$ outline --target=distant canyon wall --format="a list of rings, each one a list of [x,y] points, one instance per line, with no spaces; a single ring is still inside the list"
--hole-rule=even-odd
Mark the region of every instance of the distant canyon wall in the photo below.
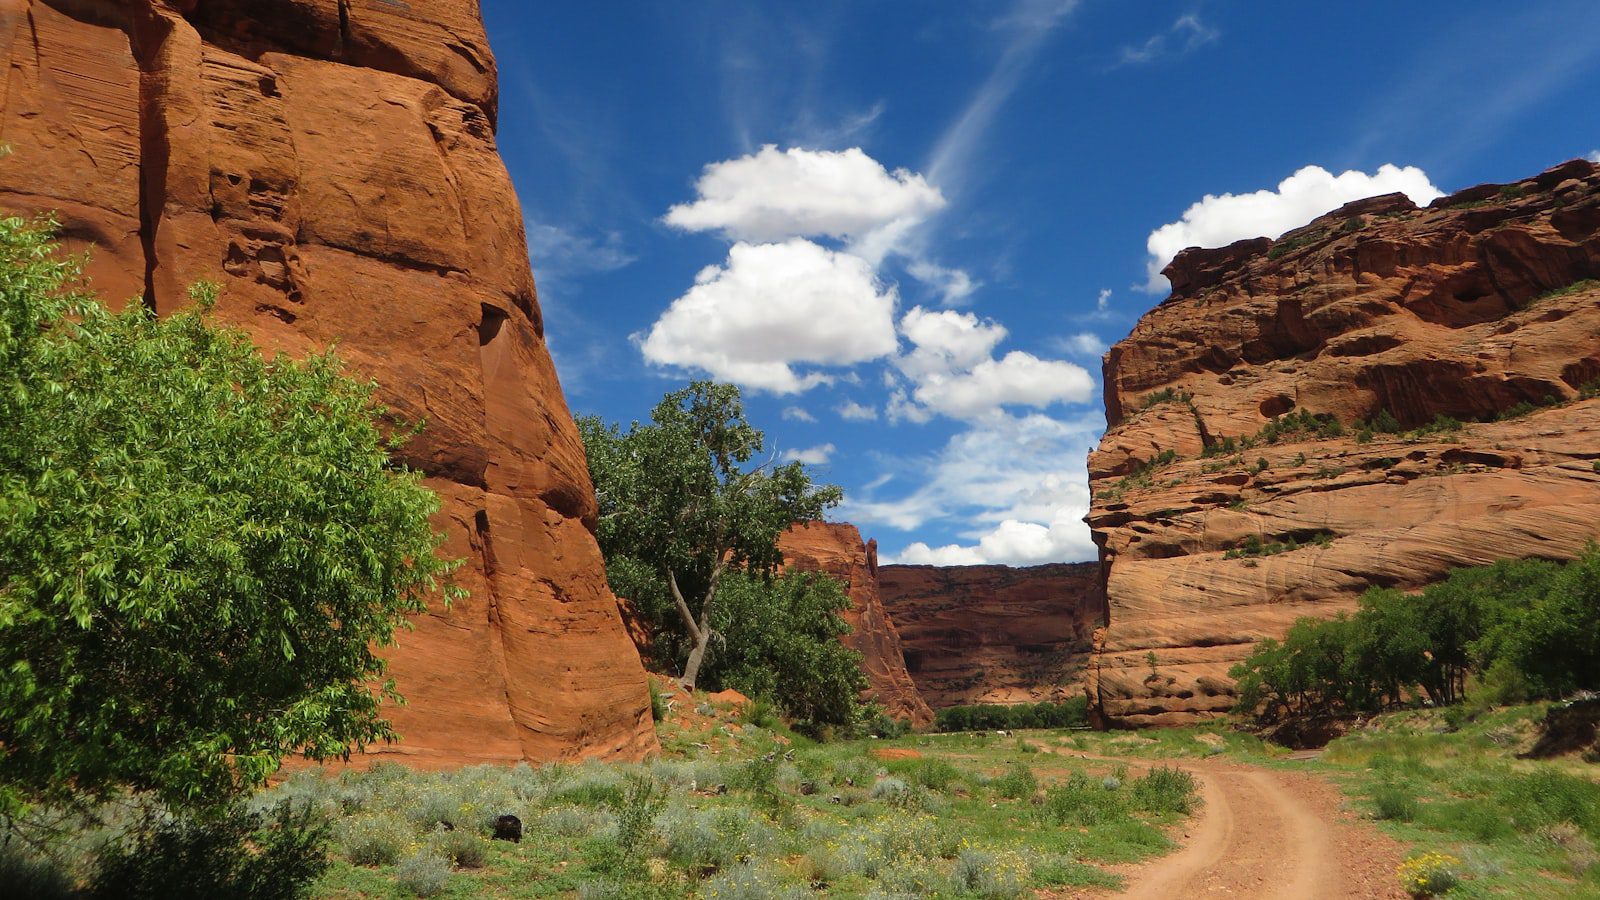
[[[999,565],[953,566],[885,565],[878,570],[884,605],[900,632],[907,669],[923,697],[935,709],[982,703],[1011,704],[1083,697],[1092,633],[1105,622],[1105,598],[1101,589],[1098,562],[1013,568]]]
[[[217,318],[245,328],[263,348],[301,353],[335,343],[355,370],[378,381],[382,400],[401,417],[428,425],[403,453],[444,500],[436,525],[448,533],[447,552],[468,560],[460,578],[471,598],[422,616],[387,655],[407,706],[388,711],[404,740],[371,754],[423,766],[595,756],[634,760],[656,749],[643,670],[608,587],[593,530],[596,507],[582,449],[547,349],[516,196],[495,145],[497,77],[476,1],[409,3],[362,0],[0,0],[0,49],[8,63],[0,136],[15,152],[0,161],[0,207],[10,213],[54,212],[71,249],[93,248],[90,273],[101,293],[118,304],[139,294],[161,314],[186,304],[185,286],[202,278],[222,284]]]
[[[1166,269],[1174,291],[1106,355],[1103,372],[1109,430],[1090,459],[1092,531],[1101,551],[1110,621],[1091,666],[1090,685],[1099,710],[1113,726],[1179,723],[1226,711],[1234,700],[1227,671],[1263,637],[1281,636],[1296,618],[1348,611],[1369,585],[1417,589],[1458,568],[1510,557],[1571,558],[1600,533],[1600,225],[1600,166],[1578,159],[1516,183],[1470,188],[1418,209],[1401,194],[1360,200],[1281,237],[1183,253]],[[1271,420],[1295,411],[1336,419],[1343,429],[1286,431]],[[1401,433],[1361,434],[1356,422],[1388,417]],[[1428,428],[1440,416],[1464,423],[1458,430]]]

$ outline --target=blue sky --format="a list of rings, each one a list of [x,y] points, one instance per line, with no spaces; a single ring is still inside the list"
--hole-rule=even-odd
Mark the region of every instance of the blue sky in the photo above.
[[[818,478],[844,486],[848,501],[836,514],[879,540],[887,561],[1026,564],[1091,558],[1084,456],[1104,428],[1098,356],[1165,294],[1158,267],[1180,247],[1281,232],[1356,197],[1402,189],[1419,201],[1475,183],[1513,180],[1600,147],[1600,6],[1590,0],[1513,4],[1499,2],[1274,4],[1084,0],[809,0],[805,3],[633,2],[610,7],[483,0],[501,77],[500,146],[522,202],[551,345],[573,411],[624,421],[644,417],[664,392],[707,374],[742,384],[750,418],[767,432],[772,451],[812,461]]]

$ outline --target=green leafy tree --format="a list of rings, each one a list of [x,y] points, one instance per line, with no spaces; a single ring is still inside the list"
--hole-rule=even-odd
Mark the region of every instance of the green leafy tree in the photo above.
[[[742,573],[725,575],[712,628],[722,637],[709,651],[706,668],[720,683],[754,697],[770,698],[798,721],[796,726],[808,731],[852,722],[859,709],[858,698],[867,685],[859,653],[845,646],[838,638],[851,630],[840,614],[852,604],[838,580],[817,574],[792,572],[767,580]]]
[[[241,332],[213,326],[206,317],[215,289],[197,291],[195,307],[160,320],[137,302],[115,315],[82,288],[80,262],[55,255],[49,224],[0,219],[0,814],[13,815],[33,801],[95,800],[121,787],[152,791],[174,806],[213,807],[264,780],[288,754],[328,760],[394,734],[379,705],[398,696],[376,652],[454,566],[435,555],[442,538],[428,525],[438,499],[412,474],[394,466],[370,384],[347,377],[333,353],[264,359]]]
[[[767,580],[783,562],[776,540],[793,522],[815,520],[842,498],[839,487],[814,485],[802,464],[751,463],[763,449],[764,435],[747,421],[736,386],[700,381],[668,395],[653,409],[651,424],[633,423],[626,432],[593,416],[578,419],[600,507],[598,534],[613,589],[637,602],[658,629],[657,638],[684,655],[683,681],[693,689],[716,631],[720,593],[725,576],[736,571]]]

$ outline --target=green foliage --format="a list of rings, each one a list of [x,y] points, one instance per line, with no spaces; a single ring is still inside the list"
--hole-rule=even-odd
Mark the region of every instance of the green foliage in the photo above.
[[[635,774],[629,776],[620,801],[612,807],[617,823],[616,845],[627,855],[637,852],[653,827],[665,804],[665,798],[654,780],[647,776]]]
[[[1600,549],[1592,545],[1580,558],[1564,566],[1539,560],[1502,561],[1490,566],[1456,570],[1415,597],[1390,589],[1371,589],[1361,598],[1359,612],[1327,620],[1301,619],[1281,641],[1263,640],[1249,658],[1230,672],[1238,684],[1238,708],[1270,721],[1287,716],[1371,712],[1402,704],[1414,693],[1424,694],[1437,706],[1462,701],[1469,673],[1477,673],[1494,699],[1553,698],[1600,686]]]
[[[670,710],[669,702],[663,694],[659,682],[653,677],[648,677],[648,685],[653,721],[660,722],[665,719]]]
[[[1033,796],[1038,789],[1038,780],[1030,767],[1023,763],[1018,762],[1011,765],[1003,775],[993,780],[990,786],[999,796],[1011,799],[1025,799]]]
[[[71,900],[79,896],[70,877],[52,860],[34,853],[18,839],[0,841],[0,885],[5,885],[11,896],[36,900]]]
[[[80,263],[55,257],[48,224],[0,219],[0,748],[0,813],[15,812],[26,802],[102,797],[121,786],[153,791],[174,805],[216,805],[265,780],[287,753],[327,760],[394,734],[379,712],[383,698],[398,698],[392,683],[373,690],[385,667],[377,652],[453,566],[435,555],[441,540],[428,523],[439,502],[416,475],[394,466],[371,384],[351,379],[332,352],[264,359],[241,332],[214,326],[205,316],[215,289],[197,289],[195,307],[158,320],[139,302],[114,315],[80,287]]]
[[[1074,697],[1061,702],[1042,701],[1036,704],[999,705],[995,704],[951,707],[936,711],[935,727],[938,731],[945,732],[1039,728],[1062,728],[1087,726],[1087,698]]]
[[[1161,766],[1151,770],[1145,775],[1133,781],[1130,787],[1131,801],[1135,808],[1146,812],[1187,814],[1193,811],[1199,800],[1198,784],[1191,772],[1174,767]]]
[[[724,575],[711,625],[723,639],[710,647],[703,672],[712,683],[735,689],[754,699],[744,710],[751,723],[769,729],[779,724],[768,700],[776,703],[802,732],[815,735],[827,727],[853,724],[859,714],[859,695],[866,685],[860,654],[844,645],[838,638],[851,630],[841,615],[852,603],[837,579],[812,573],[786,572],[768,580],[738,572]]]
[[[395,880],[400,889],[416,897],[433,897],[443,893],[448,885],[451,872],[450,863],[445,857],[430,849],[424,848],[412,853],[400,862],[395,871]]]
[[[730,621],[721,612],[726,576],[747,576],[743,587],[729,590],[750,599],[760,585],[769,585],[782,560],[776,540],[793,522],[814,521],[842,498],[837,486],[815,486],[802,464],[751,464],[764,447],[764,435],[747,421],[736,386],[701,381],[669,394],[654,408],[650,424],[632,423],[626,431],[592,416],[577,420],[600,507],[598,534],[612,588],[636,603],[652,627],[661,664],[683,660],[684,681],[695,687],[714,639]],[[774,671],[775,680],[803,681],[808,673]],[[737,659],[746,649],[727,639],[728,657]],[[838,621],[826,613],[806,625]]]
[[[233,807],[201,817],[186,815],[148,821],[130,840],[112,847],[103,855],[87,896],[109,900],[209,900],[216,897],[235,897],[244,900],[290,900],[308,895],[312,883],[328,867],[325,851],[327,829],[306,810],[297,811],[282,803],[269,818]]]
[[[1108,782],[1093,781],[1080,772],[1073,772],[1062,784],[1048,788],[1038,814],[1043,821],[1053,826],[1099,826],[1127,818],[1129,810],[1128,799],[1119,787],[1110,787]]]
[[[1405,822],[1413,821],[1419,816],[1420,808],[1417,797],[1403,786],[1393,782],[1387,782],[1378,786],[1372,797],[1375,815],[1378,819]]]
[[[1314,230],[1289,238],[1281,238],[1272,244],[1267,255],[1270,260],[1276,260],[1290,253],[1311,245],[1325,236],[1320,230]]]
[[[1188,403],[1192,401],[1192,396],[1188,393],[1172,387],[1168,387],[1144,396],[1141,400],[1139,409],[1143,410],[1167,403]]]

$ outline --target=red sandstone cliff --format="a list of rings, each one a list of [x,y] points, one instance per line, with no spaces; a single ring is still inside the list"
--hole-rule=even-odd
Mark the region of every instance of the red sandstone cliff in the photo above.
[[[843,639],[847,645],[861,653],[872,699],[881,704],[889,716],[911,722],[916,728],[932,724],[933,714],[907,672],[900,636],[880,597],[876,542],[864,544],[857,527],[846,523],[797,523],[780,538],[779,545],[788,567],[802,571],[823,572],[844,581],[853,606],[843,617],[852,627],[852,633]]]
[[[1282,237],[1182,253],[1166,270],[1175,292],[1108,353],[1103,367],[1109,430],[1089,462],[1094,499],[1089,521],[1102,552],[1110,619],[1090,680],[1101,707],[1114,724],[1177,723],[1227,709],[1233,700],[1226,671],[1262,637],[1280,635],[1296,617],[1346,611],[1369,585],[1419,588],[1455,568],[1511,557],[1571,558],[1600,531],[1600,285],[1600,204],[1600,166],[1575,160],[1514,185],[1473,187],[1418,210],[1400,194],[1358,201]],[[1346,425],[1342,437],[1303,433],[1218,453],[1222,441],[1257,435],[1273,416],[1297,409],[1336,417]],[[1454,433],[1377,434],[1361,443],[1349,424],[1382,411],[1413,430],[1443,415],[1468,423]],[[1250,538],[1299,549],[1226,558]],[[1524,402],[1542,406],[1506,420],[1486,422]]]
[[[423,617],[390,654],[393,676],[411,703],[390,713],[404,741],[374,752],[422,765],[589,756],[638,758],[656,747],[642,665],[622,626],[591,529],[596,510],[584,456],[546,348],[519,207],[495,145],[496,73],[475,0],[399,3],[376,0],[0,0],[0,48],[8,64],[0,136],[16,152],[0,162],[0,208],[15,213],[56,210],[71,247],[94,246],[91,273],[100,291],[116,302],[140,294],[161,313],[183,304],[186,284],[204,278],[223,284],[218,316],[247,328],[264,347],[296,352],[337,342],[345,359],[380,383],[382,398],[402,416],[428,424],[405,453],[443,499],[448,552],[469,559],[461,579],[471,598]]]
[[[907,669],[925,699],[934,709],[981,703],[1010,704],[1081,696],[1092,631],[1105,622],[1105,603],[1096,562],[1011,568],[997,565],[955,566],[888,565],[877,570],[884,604],[897,625],[905,651]]]

